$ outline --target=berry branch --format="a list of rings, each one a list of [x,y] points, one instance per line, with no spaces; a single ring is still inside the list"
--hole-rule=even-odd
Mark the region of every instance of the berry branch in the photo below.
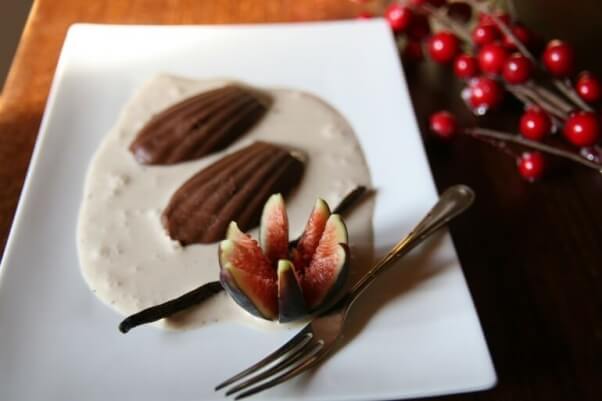
[[[432,18],[448,28],[455,34],[462,39],[466,41],[470,41],[471,39],[469,31],[463,25],[458,23],[452,18],[448,18],[444,11],[442,11],[434,7],[427,2],[426,2],[416,7],[420,10],[430,14]]]
[[[602,165],[585,159],[573,153],[565,151],[556,147],[539,142],[526,139],[520,136],[494,130],[476,127],[474,128],[466,128],[463,133],[476,136],[481,136],[500,140],[506,142],[510,142],[529,148],[554,155],[565,159],[570,160],[596,170],[602,173]]]
[[[535,84],[532,82],[525,84],[541,96],[541,97],[545,98],[548,102],[552,103],[561,110],[565,113],[569,113],[573,110],[573,106],[568,103],[544,87]]]
[[[488,3],[476,0],[466,0],[466,3],[469,4],[482,13],[489,15],[497,27],[505,36],[516,47],[519,52],[530,60],[533,64],[537,64],[535,58],[527,48],[511,29],[499,16],[491,7]]]
[[[556,99],[545,96],[537,89],[524,86],[517,85],[515,86],[507,86],[506,89],[511,93],[519,98],[519,99],[526,98],[528,103],[535,105],[547,111],[547,112],[561,120],[566,120],[568,117],[568,112],[562,108],[557,106]]]
[[[467,84],[460,94],[472,112],[479,117],[502,106],[505,93],[509,93],[524,104],[525,109],[520,117],[518,135],[478,127],[457,129],[454,116],[446,112],[434,113],[431,117],[431,129],[437,137],[448,140],[458,133],[492,144],[501,151],[517,159],[519,172],[530,181],[538,178],[544,171],[544,154],[565,159],[602,172],[602,150],[599,144],[602,128],[600,116],[593,111],[602,98],[602,85],[596,76],[589,72],[582,72],[572,81],[575,63],[574,49],[567,43],[559,40],[550,40],[540,54],[535,34],[517,20],[514,4],[511,0],[398,0],[384,2],[384,15],[403,49],[402,56],[407,61],[422,61],[424,49],[432,61],[439,64],[452,67],[456,76]],[[558,133],[575,151],[571,151],[546,142],[548,138]],[[531,151],[517,156],[506,145],[510,143]]]
[[[565,80],[563,81],[559,80],[555,80],[554,83],[559,90],[577,106],[582,109],[590,112],[594,112],[592,108],[580,98],[571,85],[569,81]]]
[[[512,19],[516,19],[517,16],[516,7],[513,0],[507,0],[505,1],[506,5],[506,9],[508,12],[508,13]]]

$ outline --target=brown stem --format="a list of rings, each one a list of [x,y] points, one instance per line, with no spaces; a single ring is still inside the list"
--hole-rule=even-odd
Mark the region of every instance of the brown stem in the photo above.
[[[569,99],[577,106],[582,109],[591,112],[594,110],[590,106],[581,99],[572,86],[568,80],[564,81],[556,79],[554,82],[555,86]]]
[[[477,10],[488,13],[501,31],[511,40],[521,54],[530,59],[534,65],[539,65],[535,58],[532,54],[516,36],[505,22],[498,18],[486,2],[481,2],[478,0],[466,0],[466,2],[470,4]],[[592,108],[579,97],[570,83],[565,82],[558,80],[554,80],[555,86],[569,99],[577,106],[583,110],[592,111]],[[547,100],[555,103],[564,102],[560,97],[553,93],[546,90],[545,94],[540,91],[540,95],[547,97]],[[567,113],[569,109],[564,112]]]
[[[514,91],[511,86],[506,89],[510,92],[519,100],[526,106],[528,107],[532,105],[535,105],[541,108],[544,108],[536,102],[532,100],[519,91]],[[562,120],[554,115],[554,114],[548,112],[550,115],[550,117],[556,126],[561,126],[562,124]]]
[[[561,127],[564,123],[564,119],[556,115],[548,109],[541,105],[536,102],[530,101],[524,102],[523,100],[523,104],[524,103],[528,106],[532,104],[537,106],[541,108],[547,112],[555,126],[557,127]],[[518,97],[519,93],[513,93],[514,95]]]
[[[475,127],[477,128],[466,128],[463,132],[469,135],[476,136],[478,135],[499,140],[515,143],[526,147],[573,161],[582,165],[596,170],[602,174],[602,165],[587,160],[576,154],[539,142],[531,141],[520,136],[483,128]]]
[[[516,96],[519,94],[529,99],[532,103],[537,105],[555,117],[559,118],[561,120],[566,120],[569,114],[559,109],[537,93],[537,92],[525,86],[521,85],[507,85],[506,87],[508,91],[512,93]]]
[[[467,2],[473,5],[473,6],[481,11],[488,12],[498,27],[511,41],[517,48],[519,52],[531,60],[535,66],[538,64],[535,58],[532,54],[516,36],[504,21],[499,18],[493,13],[491,11],[489,7],[486,3],[481,3],[477,0],[467,0]],[[588,111],[594,111],[591,107],[579,97],[572,86],[569,81],[554,80],[555,86],[569,99],[577,106],[582,109]]]
[[[534,104],[537,105],[537,103],[536,103],[519,91],[515,91],[512,86],[507,86],[506,89],[511,93],[526,106],[530,106]]]
[[[561,97],[545,88],[540,85],[533,84],[523,86],[523,94],[530,98],[532,102],[538,105],[558,119],[565,120],[568,118],[568,113],[572,111],[573,107]],[[537,62],[532,54],[516,36],[505,22],[498,18],[487,3],[476,0],[465,0],[477,10],[490,14],[492,18],[498,27],[514,44],[522,55],[530,59],[537,66]],[[471,43],[471,39],[469,33],[463,26],[458,24],[446,15],[444,11],[437,9],[427,3],[420,6],[420,9],[428,12],[432,17],[448,27],[458,36]],[[560,82],[556,81],[556,86],[571,100],[578,106],[586,110],[591,111],[591,107],[581,100],[570,85],[564,85]],[[520,99],[522,98],[516,95],[520,89],[514,90],[507,86],[508,90]]]
[[[505,142],[500,140],[487,137],[466,132],[466,134],[479,141],[488,145],[492,146],[506,155],[514,159],[515,159],[520,155],[518,155],[507,147]]]
[[[501,20],[495,13],[496,12],[491,12],[489,5],[485,2],[481,2],[477,0],[466,0],[466,2],[472,5],[476,9],[482,12],[489,14],[497,26],[510,40],[516,47],[519,52],[529,59],[535,64],[537,63],[535,58],[532,54],[516,36],[504,21]]]
[[[515,19],[517,15],[516,8],[515,4],[513,0],[506,0],[505,2],[507,11],[512,18],[513,19]]]
[[[529,50],[514,34],[508,25],[494,14],[487,3],[482,3],[477,0],[466,0],[467,3],[471,4],[480,11],[488,13],[498,27],[513,43],[521,54],[529,59],[535,65],[539,65]],[[567,81],[554,80],[554,85],[569,99],[578,107],[584,110],[593,111],[593,109],[579,97],[572,85]],[[557,97],[556,95],[548,91],[548,95],[551,97]]]
[[[546,88],[533,82],[527,84],[530,88],[536,92],[543,98],[552,103],[561,110],[566,113],[570,113],[574,108],[573,106],[557,95]]]
[[[452,32],[465,41],[470,43],[471,37],[469,31],[462,25],[455,22],[452,18],[448,17],[445,11],[435,8],[429,4],[426,3],[419,6],[418,8],[425,11],[430,14],[433,18],[452,31]]]

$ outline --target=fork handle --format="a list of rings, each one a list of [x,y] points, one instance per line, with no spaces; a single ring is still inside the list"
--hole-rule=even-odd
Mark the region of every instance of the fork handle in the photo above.
[[[405,238],[400,241],[365,275],[353,287],[348,294],[347,301],[351,303],[366,289],[381,272],[388,269],[393,263],[406,254],[438,230],[446,225],[454,218],[466,210],[474,201],[475,195],[472,189],[467,186],[461,185],[456,185],[446,190],[441,196],[438,201],[428,213]]]

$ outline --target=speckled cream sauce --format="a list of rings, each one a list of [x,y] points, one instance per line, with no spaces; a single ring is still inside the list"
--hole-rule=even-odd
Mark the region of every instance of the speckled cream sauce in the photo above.
[[[286,199],[292,238],[300,234],[317,197],[323,197],[333,208],[345,194],[358,185],[370,186],[369,170],[353,130],[340,114],[319,99],[306,93],[287,89],[269,89],[275,100],[272,108],[262,121],[225,151],[194,161],[168,166],[144,166],[137,163],[127,149],[138,131],[155,113],[191,95],[226,84],[224,80],[196,81],[168,76],[159,76],[144,85],[125,107],[117,123],[102,141],[91,162],[86,178],[78,225],[77,240],[81,271],[92,292],[102,301],[124,316],[178,296],[219,277],[217,244],[182,246],[168,237],[160,222],[161,213],[176,189],[191,176],[224,155],[257,140],[262,140],[302,149],[309,156],[300,186]],[[157,325],[174,328],[189,328],[221,321],[234,320],[271,328],[279,325],[249,316],[223,292],[199,306],[162,321]],[[355,281],[371,262],[373,250],[372,217],[373,204],[370,199],[354,209],[347,218],[351,250],[350,282]],[[257,229],[250,232],[256,237]]]

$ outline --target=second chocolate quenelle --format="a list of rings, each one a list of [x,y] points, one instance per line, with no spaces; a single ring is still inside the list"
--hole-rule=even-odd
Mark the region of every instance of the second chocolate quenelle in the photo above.
[[[247,230],[257,225],[263,204],[272,193],[287,193],[300,181],[304,168],[304,156],[298,151],[293,151],[267,142],[259,141],[226,156],[200,171],[185,182],[173,195],[162,216],[162,222],[169,236],[183,244],[216,242],[224,238],[229,223],[234,220],[238,222],[242,230]]]

